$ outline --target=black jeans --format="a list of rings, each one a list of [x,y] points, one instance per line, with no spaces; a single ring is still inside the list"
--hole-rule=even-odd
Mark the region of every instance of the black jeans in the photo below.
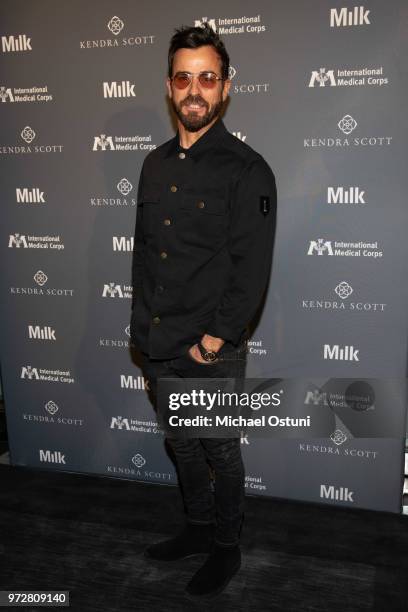
[[[216,522],[215,540],[219,545],[232,546],[238,544],[244,512],[245,475],[241,452],[240,438],[207,438],[183,439],[167,438],[168,442],[173,450],[177,461],[178,474],[187,515],[187,521],[194,524],[208,524]],[[148,379],[153,401],[157,402],[157,379],[167,377],[197,378],[222,377],[244,379],[247,353],[247,342],[245,338],[236,349],[221,347],[217,363],[199,363],[187,354],[168,360],[151,360],[146,354],[142,354],[142,368],[144,376]],[[209,463],[215,474],[215,483],[214,496],[211,489],[209,467]]]

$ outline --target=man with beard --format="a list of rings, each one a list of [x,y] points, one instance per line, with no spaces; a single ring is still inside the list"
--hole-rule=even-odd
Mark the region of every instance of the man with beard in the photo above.
[[[231,86],[229,78],[229,57],[222,41],[206,23],[203,27],[184,27],[177,30],[171,40],[168,57],[167,92],[177,118],[178,131],[175,137],[151,152],[144,161],[139,183],[133,262],[133,302],[131,322],[131,339],[141,353],[143,375],[148,379],[154,402],[157,398],[157,379],[167,377],[244,379],[247,353],[248,325],[255,313],[265,292],[271,267],[276,215],[276,190],[274,176],[264,158],[227,131],[220,115]],[[222,591],[241,565],[240,536],[243,515],[245,478],[239,438],[199,438],[187,439],[168,437],[167,440],[174,454],[187,517],[183,530],[173,538],[149,546],[144,553],[150,559],[170,561],[201,553],[209,555],[187,586],[187,592],[194,596],[214,595]],[[209,464],[215,476],[214,496],[211,488]]]

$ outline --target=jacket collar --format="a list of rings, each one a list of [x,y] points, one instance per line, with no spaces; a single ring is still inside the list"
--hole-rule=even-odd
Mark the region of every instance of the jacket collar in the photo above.
[[[206,151],[212,149],[223,135],[228,132],[220,116],[215,122],[192,146],[187,149],[182,149],[179,140],[179,132],[177,131],[176,135],[170,142],[170,146],[167,152],[166,157],[176,154],[182,150],[185,151],[188,156],[196,160]]]

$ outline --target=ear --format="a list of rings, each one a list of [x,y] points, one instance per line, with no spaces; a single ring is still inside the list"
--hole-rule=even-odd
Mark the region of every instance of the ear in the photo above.
[[[226,79],[228,80],[224,81],[222,95],[222,99],[224,102],[229,93],[231,85],[231,81],[230,79]]]
[[[171,82],[169,78],[167,76],[166,82],[167,92],[170,99],[172,99],[172,95]]]

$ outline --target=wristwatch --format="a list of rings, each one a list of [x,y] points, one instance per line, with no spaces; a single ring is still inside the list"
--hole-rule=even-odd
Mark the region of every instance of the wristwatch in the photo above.
[[[217,353],[213,351],[209,350],[208,350],[202,345],[200,341],[197,344],[199,350],[202,357],[205,361],[212,362],[216,360],[217,358]]]

